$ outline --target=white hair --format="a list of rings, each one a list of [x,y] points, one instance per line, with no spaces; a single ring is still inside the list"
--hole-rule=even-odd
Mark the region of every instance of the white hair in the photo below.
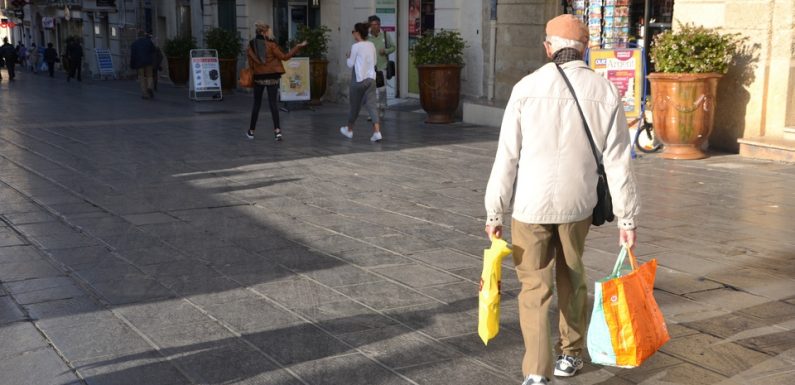
[[[551,50],[553,53],[565,48],[573,48],[579,51],[583,52],[585,48],[584,44],[582,42],[561,37],[557,36],[552,36],[548,35],[545,40],[550,46]]]

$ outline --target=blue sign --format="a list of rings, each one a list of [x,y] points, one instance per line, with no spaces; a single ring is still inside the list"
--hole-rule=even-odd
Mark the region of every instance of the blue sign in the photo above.
[[[100,76],[105,75],[109,75],[114,76],[115,74],[111,53],[110,53],[109,49],[101,48],[96,48],[95,50],[98,67]]]

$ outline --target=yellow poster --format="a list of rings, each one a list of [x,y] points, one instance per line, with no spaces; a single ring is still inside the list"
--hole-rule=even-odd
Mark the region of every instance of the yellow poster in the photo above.
[[[310,100],[310,65],[309,58],[304,57],[296,58],[294,57],[287,61],[284,61],[283,64],[285,71],[280,80],[280,101],[306,101]]]
[[[642,50],[638,49],[599,49],[590,51],[589,58],[589,66],[597,73],[611,81],[617,88],[621,96],[626,116],[629,120],[639,117],[642,100],[642,92],[644,81]]]

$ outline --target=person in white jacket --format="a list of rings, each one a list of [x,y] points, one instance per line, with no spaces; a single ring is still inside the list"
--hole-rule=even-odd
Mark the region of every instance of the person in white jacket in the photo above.
[[[350,108],[347,125],[340,128],[341,134],[349,139],[353,138],[353,129],[363,104],[366,108],[373,124],[373,134],[370,138],[371,142],[379,142],[383,139],[380,129],[380,122],[377,110],[376,83],[376,49],[374,44],[367,40],[370,25],[366,23],[356,23],[352,32],[355,42],[352,46],[351,51],[347,53],[347,66],[352,69],[349,97]]]
[[[630,164],[630,141],[622,102],[615,86],[588,68],[582,57],[588,38],[588,28],[573,15],[561,15],[547,23],[545,47],[547,55],[552,61],[518,82],[514,87],[503,118],[496,157],[485,194],[487,216],[486,231],[490,238],[502,236],[502,222],[513,199],[511,234],[515,266],[522,288],[518,298],[521,327],[526,350],[522,366],[526,384],[547,384],[552,376],[573,376],[583,365],[580,355],[584,347],[587,315],[587,289],[582,257],[593,210],[596,204],[597,165],[575,99],[555,65],[561,67],[573,86],[605,168],[619,230],[619,243],[635,244],[635,220],[639,207],[635,181]],[[553,293],[553,278],[557,287],[560,316],[560,340],[556,348],[561,354],[554,359],[548,313]]]

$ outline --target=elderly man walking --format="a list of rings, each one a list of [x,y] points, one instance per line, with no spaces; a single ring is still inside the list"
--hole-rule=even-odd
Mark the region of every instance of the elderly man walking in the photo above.
[[[486,231],[489,237],[502,237],[503,216],[509,211],[509,201],[514,200],[511,230],[514,259],[518,277],[522,284],[519,300],[520,323],[526,350],[522,365],[525,385],[549,383],[552,375],[571,377],[584,366],[580,356],[584,348],[587,313],[587,289],[582,258],[586,236],[592,221],[592,213],[596,204],[597,166],[586,131],[589,127],[599,156],[606,171],[619,228],[619,242],[633,245],[635,241],[635,218],[639,209],[635,180],[630,165],[630,144],[625,115],[618,91],[609,81],[590,70],[582,58],[588,35],[587,27],[573,15],[561,15],[547,22],[545,46],[547,56],[553,60],[514,85],[503,119],[496,157],[486,191],[485,202],[487,214]],[[555,349],[561,354],[554,358],[548,313],[553,293],[553,279],[558,295],[560,340]],[[575,90],[573,95],[567,84],[567,79]],[[586,121],[585,125],[578,109],[578,103]]]
[[[130,68],[137,70],[142,96],[145,99],[151,99],[154,97],[153,84],[153,75],[156,52],[156,47],[149,37],[143,31],[139,31],[137,40],[132,43],[131,48]]]

